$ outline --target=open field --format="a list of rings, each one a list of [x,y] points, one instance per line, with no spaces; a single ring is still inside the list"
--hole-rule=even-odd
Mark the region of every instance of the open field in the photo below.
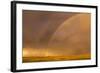
[[[40,57],[23,57],[23,63],[30,62],[39,62],[52,61],[63,61],[67,60],[65,61],[70,60],[83,60],[90,59],[90,55],[86,54],[88,55],[84,55],[74,56],[54,56]]]

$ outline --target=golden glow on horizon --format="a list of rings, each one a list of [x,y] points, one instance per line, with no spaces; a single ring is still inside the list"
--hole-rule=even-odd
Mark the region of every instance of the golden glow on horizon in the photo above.
[[[24,63],[29,62],[35,62],[48,61],[55,61],[68,60],[78,60],[82,59],[80,60],[85,59],[90,59],[91,57],[91,55],[90,54],[86,54],[74,55],[65,55],[67,56],[63,55],[59,55],[58,53],[53,53],[50,51],[45,51],[47,50],[42,51],[37,49],[38,50],[35,50],[31,48],[23,48],[23,61]],[[27,50],[26,51],[26,49],[27,49]],[[30,50],[29,51],[29,49],[30,49]],[[67,52],[66,51],[66,53],[67,53]]]

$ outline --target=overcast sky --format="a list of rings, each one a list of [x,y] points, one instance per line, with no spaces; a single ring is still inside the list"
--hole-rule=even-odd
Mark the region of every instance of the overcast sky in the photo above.
[[[46,50],[52,53],[52,54],[59,55],[69,55],[86,54],[90,54],[90,24],[90,14],[86,13],[78,13],[58,12],[42,11],[37,11],[23,10],[23,48],[26,48],[28,51],[28,48],[31,48],[36,51],[37,49],[38,53],[37,51],[38,54],[40,49],[40,52],[43,51],[45,52]]]

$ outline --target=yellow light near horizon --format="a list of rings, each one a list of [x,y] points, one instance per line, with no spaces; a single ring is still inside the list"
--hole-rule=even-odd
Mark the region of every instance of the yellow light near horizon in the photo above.
[[[39,56],[37,57],[46,56],[50,55],[47,51],[47,50],[40,49],[28,48],[23,48],[23,57],[30,57],[34,56],[32,57],[37,56],[35,57]]]
[[[41,57],[52,56],[59,56],[59,54],[57,53],[52,52],[54,51],[47,50],[50,48],[45,48],[45,50],[41,49],[28,48],[23,48],[23,57],[33,57],[31,56],[35,57],[33,56],[37,57]]]

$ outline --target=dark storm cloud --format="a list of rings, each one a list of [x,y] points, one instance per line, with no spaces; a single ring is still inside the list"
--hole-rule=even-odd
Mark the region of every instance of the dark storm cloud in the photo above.
[[[30,11],[24,10],[23,13],[23,39],[24,43],[23,41],[24,45],[23,43],[24,47],[26,46],[30,46],[29,47],[33,45],[35,46],[36,43],[36,45],[43,44],[47,44],[50,38],[55,31],[61,24],[65,20],[74,15],[78,13],[70,13],[58,12],[54,12],[40,11]]]

